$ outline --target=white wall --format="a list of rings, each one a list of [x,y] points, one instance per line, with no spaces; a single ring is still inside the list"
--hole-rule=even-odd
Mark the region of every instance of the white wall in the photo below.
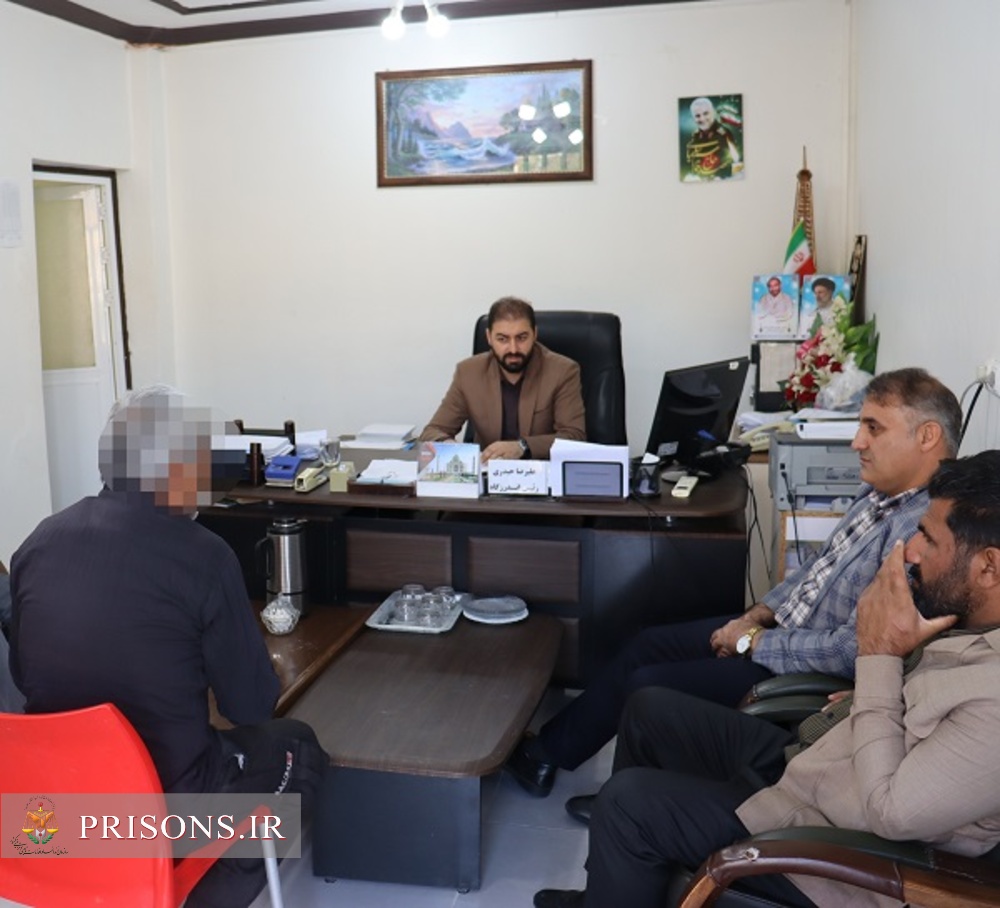
[[[456,22],[445,41],[433,41],[413,27],[400,43],[387,43],[375,29],[186,48],[161,53],[170,231],[178,384],[259,425],[295,418],[300,426],[351,432],[370,420],[424,423],[444,393],[456,360],[470,351],[473,320],[502,294],[524,295],[541,308],[611,309],[622,317],[627,368],[629,434],[634,448],[644,446],[663,369],[741,354],[748,350],[748,304],[751,275],[780,266],[790,232],[796,175],[806,145],[814,174],[820,265],[842,269],[846,254],[848,13],[844,0],[730,0]],[[378,71],[592,58],[594,65],[595,181],[557,184],[376,188],[374,72]],[[744,93],[746,180],[723,185],[683,185],[678,181],[677,97],[730,92]],[[137,358],[137,379],[158,377]]]
[[[9,4],[0,5],[0,179],[14,183],[20,200],[23,236],[21,246],[0,249],[0,489],[0,557],[5,563],[21,540],[51,508],[43,408],[31,170],[33,161],[118,169],[129,164],[129,108],[124,49],[114,41]]]
[[[854,0],[857,87],[856,144],[857,233],[868,233],[867,307],[876,314],[881,336],[879,365],[882,370],[908,365],[924,365],[959,394],[975,377],[975,366],[989,358],[1000,358],[1000,311],[993,279],[1000,248],[1000,171],[996,160],[1000,142],[1000,63],[995,44],[1000,31],[1000,4],[987,0]],[[996,399],[983,395],[977,406],[962,453],[1000,445],[1000,412]]]
[[[1000,355],[1000,329],[989,282],[999,243],[1000,180],[994,175],[1000,66],[989,41],[1000,29],[1000,6],[989,0],[723,0],[712,2],[460,22],[444,42],[433,43],[414,28],[401,44],[388,44],[374,29],[171,50],[135,49],[9,4],[0,4],[0,179],[14,181],[21,193],[26,243],[0,252],[0,558],[5,559],[48,508],[30,185],[32,160],[121,169],[127,292],[136,382],[171,380],[261,424],[285,419],[345,432],[375,418],[423,422],[444,390],[454,361],[468,349],[473,317],[500,293],[523,293],[542,307],[609,308],[623,315],[629,386],[629,429],[635,446],[643,443],[661,369],[745,350],[748,277],[778,264],[787,236],[801,145],[808,145],[816,193],[820,266],[841,268],[852,234],[869,234],[868,307],[880,320],[882,369],[922,363],[959,391],[972,379],[976,362]],[[558,185],[375,188],[374,71],[573,58],[594,59],[596,180]],[[740,183],[686,187],[677,182],[676,97],[742,90],[746,109],[747,179]],[[998,410],[981,399],[965,450],[997,444]],[[852,58],[856,109],[848,110],[847,59]],[[854,180],[846,184],[848,139]]]

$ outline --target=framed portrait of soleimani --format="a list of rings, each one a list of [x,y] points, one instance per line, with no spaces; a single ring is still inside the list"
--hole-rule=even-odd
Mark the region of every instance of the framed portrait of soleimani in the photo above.
[[[743,102],[743,94],[727,94],[679,98],[678,103],[678,116],[680,155],[680,178],[682,182],[703,182],[742,179],[745,172]]]

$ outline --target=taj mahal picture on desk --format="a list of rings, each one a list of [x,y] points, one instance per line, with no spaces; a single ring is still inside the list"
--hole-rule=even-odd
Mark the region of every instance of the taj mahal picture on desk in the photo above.
[[[416,488],[416,496],[478,498],[480,493],[480,450],[478,445],[472,444],[437,442],[425,442],[420,445],[419,469]]]

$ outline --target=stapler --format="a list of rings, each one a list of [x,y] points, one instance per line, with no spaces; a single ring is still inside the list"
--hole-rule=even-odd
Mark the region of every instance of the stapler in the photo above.
[[[294,487],[295,479],[304,459],[296,455],[280,455],[272,458],[264,470],[265,485],[280,487]]]
[[[297,492],[308,492],[313,490],[327,480],[331,466],[325,465],[311,466],[302,469],[296,476],[294,482],[294,487]]]

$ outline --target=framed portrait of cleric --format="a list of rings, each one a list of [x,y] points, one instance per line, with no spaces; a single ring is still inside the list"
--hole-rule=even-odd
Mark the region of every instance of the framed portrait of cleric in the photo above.
[[[800,287],[798,275],[777,273],[754,276],[752,288],[751,317],[751,339],[756,340],[790,340],[795,338],[798,330],[799,322]]]
[[[727,94],[679,98],[678,103],[678,123],[680,158],[680,181],[693,183],[723,180],[743,179],[745,173],[743,103],[743,94]]]
[[[834,321],[838,314],[838,302],[845,304],[851,301],[851,290],[849,277],[844,275],[811,274],[802,278],[798,331],[796,337],[804,340],[812,336],[818,328]],[[841,304],[839,311],[844,310]]]
[[[378,186],[503,182],[528,182],[593,179],[591,61],[578,61],[376,73],[376,99]]]

